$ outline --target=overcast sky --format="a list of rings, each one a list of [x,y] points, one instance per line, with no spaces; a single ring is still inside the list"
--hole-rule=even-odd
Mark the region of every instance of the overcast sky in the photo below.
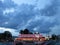
[[[60,28],[60,19],[59,21],[60,17],[60,0],[0,0],[0,26],[1,28],[0,29],[2,29],[2,27],[4,32],[6,29],[7,28],[9,28],[7,30],[9,31],[12,32],[11,30],[8,30],[9,29],[13,29],[16,31],[13,31],[17,36],[17,34],[19,31],[19,30],[27,28],[28,29],[31,31],[36,31],[42,33],[47,33],[56,34],[60,34],[59,32]],[[1,32],[3,31],[0,30],[0,31]]]
[[[19,5],[23,3],[27,4],[28,2],[28,4],[37,5],[38,9],[39,7],[40,9],[45,7],[46,5],[51,4],[51,0],[13,0],[15,3]]]

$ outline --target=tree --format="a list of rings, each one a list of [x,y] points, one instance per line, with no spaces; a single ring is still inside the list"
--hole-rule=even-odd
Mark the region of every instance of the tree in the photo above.
[[[25,29],[24,32],[24,34],[29,34],[29,30],[27,29]]]
[[[12,35],[9,31],[5,31],[4,34],[5,40],[12,40]]]
[[[54,34],[52,34],[52,39],[55,40],[56,40],[56,35]]]
[[[3,38],[4,41],[4,34],[2,33],[0,33],[0,42]]]
[[[21,34],[24,34],[24,31],[22,30],[21,29],[19,33]]]
[[[20,30],[20,32],[18,33],[23,34],[34,34],[27,29],[23,29],[25,30]]]
[[[0,41],[13,41],[12,36],[12,34],[8,31],[3,32],[5,33],[0,33]]]

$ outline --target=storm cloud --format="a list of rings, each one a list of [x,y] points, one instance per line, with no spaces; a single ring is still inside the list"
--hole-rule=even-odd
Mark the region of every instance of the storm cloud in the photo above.
[[[41,33],[47,33],[52,32],[53,34],[54,31],[53,30],[57,31],[58,30],[59,30],[57,27],[60,27],[60,19],[59,21],[60,17],[60,0],[53,0],[48,4],[45,5],[44,8],[40,9],[39,7],[38,9],[36,5],[39,5],[36,3],[39,1],[35,1],[33,2],[37,4],[35,5],[26,3],[23,3],[19,5],[15,4],[12,0],[5,0],[4,2],[0,1],[0,27],[5,27],[10,28],[17,29],[18,32],[19,30],[27,28],[28,29],[31,31],[39,31]],[[55,29],[56,27],[56,30]],[[57,32],[55,32],[55,33],[56,33]]]

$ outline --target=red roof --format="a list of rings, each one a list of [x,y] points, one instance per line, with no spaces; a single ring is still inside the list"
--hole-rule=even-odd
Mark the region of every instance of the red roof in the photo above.
[[[19,37],[44,37],[40,34],[20,34]]]

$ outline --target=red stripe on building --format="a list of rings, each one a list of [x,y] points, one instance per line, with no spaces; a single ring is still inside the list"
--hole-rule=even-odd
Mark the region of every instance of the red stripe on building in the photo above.
[[[42,37],[42,35],[40,34],[20,34],[19,37]]]

